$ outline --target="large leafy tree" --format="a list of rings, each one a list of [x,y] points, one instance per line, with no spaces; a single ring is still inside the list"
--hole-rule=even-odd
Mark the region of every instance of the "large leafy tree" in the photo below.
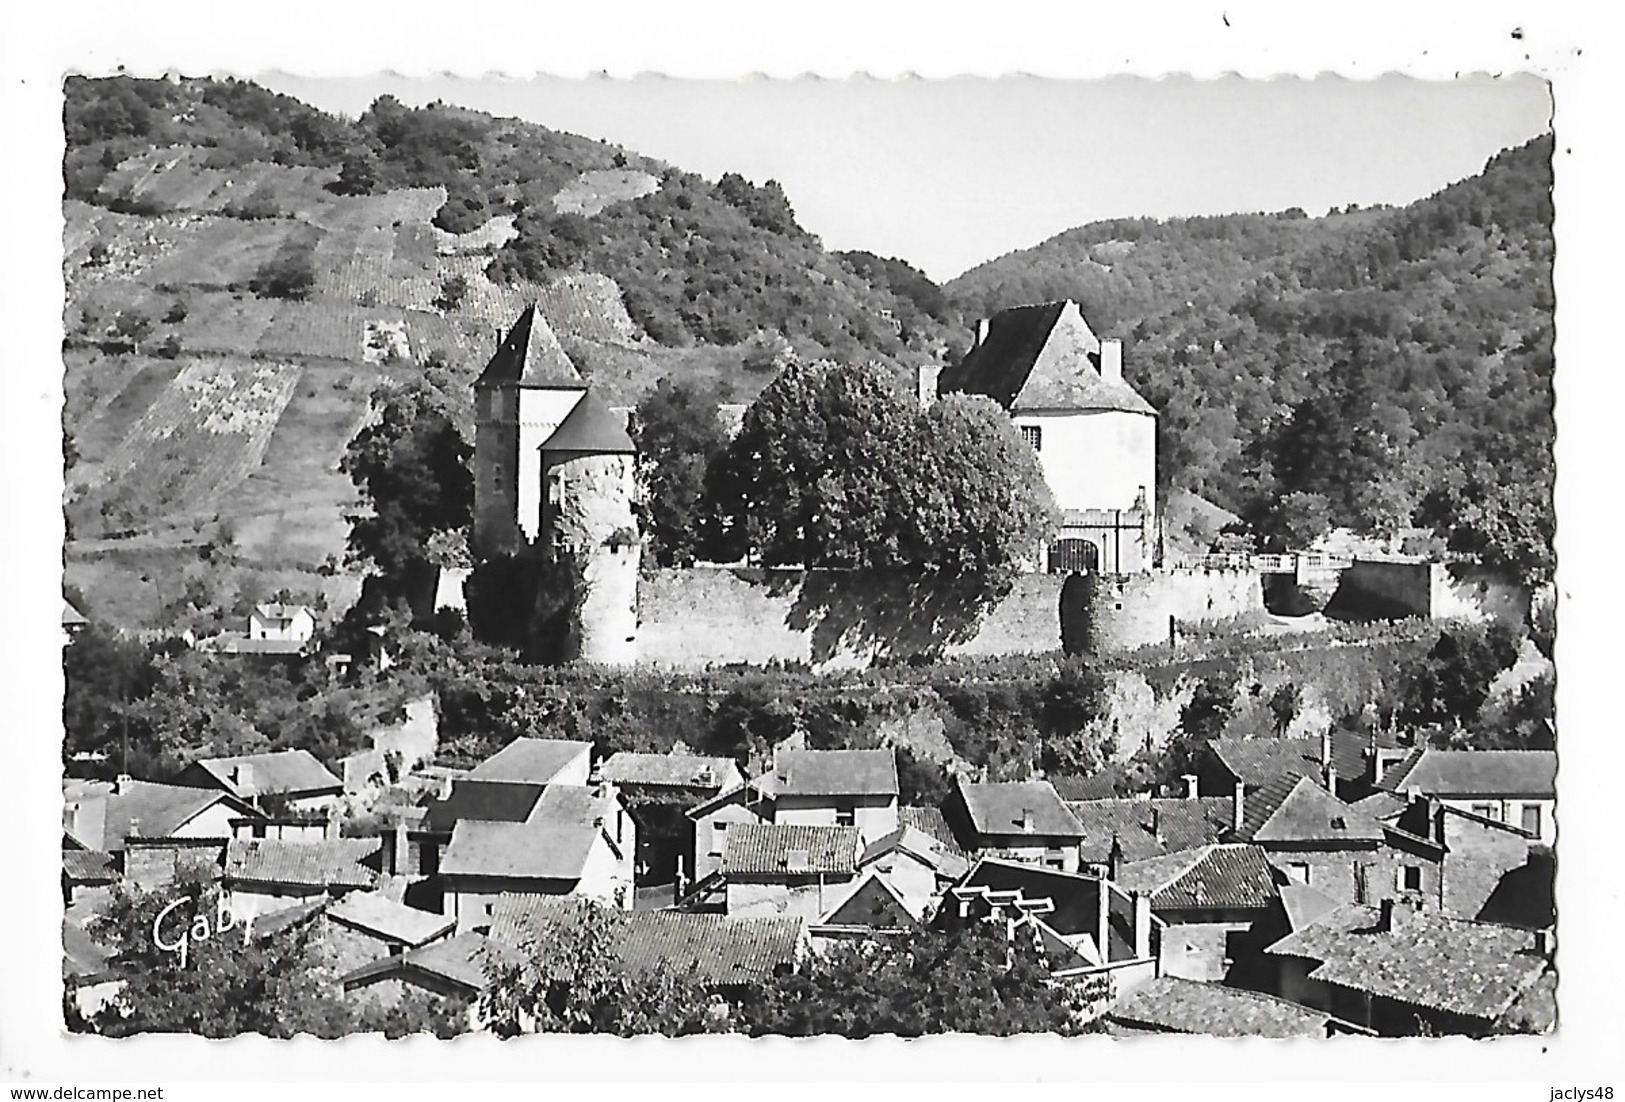
[[[956,1032],[1004,1036],[1034,1032],[1073,1034],[1085,1029],[1067,989],[1052,985],[1035,948],[1024,938],[1007,939],[1002,924],[975,922],[952,932],[928,931],[897,942],[843,942],[805,963],[799,971],[775,979],[744,1011],[745,1026],[753,1035],[809,1036],[831,1034],[855,1038],[892,1034],[907,1037]]]
[[[747,412],[740,432],[707,474],[710,500],[734,539],[769,564],[864,569],[910,569],[993,576],[1008,572],[1045,537],[1052,519],[1052,503],[1036,459],[995,406],[977,399],[950,397],[924,413],[890,373],[873,366],[792,363],[766,388]]]
[[[727,448],[728,439],[716,412],[723,395],[719,389],[665,376],[639,403],[632,423],[638,451],[638,465],[645,492],[644,527],[648,550],[660,565],[690,565],[704,553],[704,541],[712,525],[702,503],[707,466]]]
[[[350,517],[349,557],[352,562],[372,564],[379,576],[377,592],[389,601],[415,596],[435,576],[430,543],[445,533],[465,530],[472,520],[473,480],[467,464],[472,450],[462,439],[436,392],[423,382],[384,388],[374,397],[378,416],[349,443],[341,466],[361,492],[369,510]]]

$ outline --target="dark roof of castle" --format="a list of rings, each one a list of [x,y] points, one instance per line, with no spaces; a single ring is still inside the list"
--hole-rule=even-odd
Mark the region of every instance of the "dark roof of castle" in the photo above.
[[[453,781],[449,798],[426,801],[427,813],[423,820],[423,828],[433,831],[451,831],[459,821],[470,820],[493,822],[523,822],[530,816],[545,788],[545,784],[502,781],[479,781],[465,778]]]
[[[1203,797],[1196,799],[1175,798],[1067,800],[1067,805],[1084,830],[1079,859],[1098,864],[1109,860],[1114,837],[1121,848],[1123,860],[1132,862],[1217,841],[1232,824],[1233,797]]]
[[[584,389],[586,385],[564,352],[551,328],[534,303],[525,309],[501,343],[476,383],[476,388],[507,384],[529,387],[564,387]]]
[[[1125,890],[1150,895],[1154,910],[1222,909],[1261,909],[1269,906],[1279,896],[1264,851],[1254,845],[1209,845],[1128,864],[1119,870],[1114,881]]]
[[[1047,781],[1001,782],[962,783],[958,789],[973,828],[979,835],[997,837],[1026,835],[1073,838],[1083,838],[1084,831],[1076,818]],[[1030,819],[1030,830],[1023,825]]]
[[[1156,410],[1126,383],[1104,379],[1098,369],[1100,341],[1085,322],[1075,303],[1067,301],[1021,306],[1002,311],[989,319],[987,336],[958,364],[944,368],[938,382],[940,393],[961,392],[986,395],[1007,409],[1115,410],[1155,415]]]
[[[621,420],[589,390],[578,402],[553,433],[541,446],[542,451],[562,451],[610,454],[636,454],[636,449]]]

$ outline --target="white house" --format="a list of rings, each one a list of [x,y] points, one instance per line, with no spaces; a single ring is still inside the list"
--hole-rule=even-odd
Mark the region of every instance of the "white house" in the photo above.
[[[1122,342],[1097,338],[1073,301],[1015,307],[978,324],[975,344],[959,365],[921,370],[920,397],[927,404],[943,393],[983,394],[1008,410],[1021,435],[1036,451],[1063,523],[1049,551],[1048,566],[1052,571],[1095,570],[1113,573],[1140,572],[1154,565],[1157,411],[1122,378]]]
[[[307,605],[295,604],[268,603],[256,605],[250,614],[248,638],[257,641],[265,640],[302,643],[311,640],[315,630],[315,619],[313,611]]]
[[[1533,750],[1461,750],[1416,749],[1402,761],[1384,770],[1375,782],[1378,789],[1402,795],[1418,794],[1434,798],[1444,805],[1517,828],[1547,845],[1555,843],[1555,780],[1558,759],[1555,751]]]

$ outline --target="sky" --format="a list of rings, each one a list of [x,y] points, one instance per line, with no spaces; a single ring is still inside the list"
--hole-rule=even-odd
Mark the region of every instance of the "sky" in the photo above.
[[[696,81],[662,77],[510,80],[431,77],[306,78],[272,71],[254,79],[316,106],[354,117],[385,92],[412,106],[440,100],[616,143],[714,180],[726,171],[783,184],[801,223],[833,249],[863,249],[908,260],[941,283],[980,263],[1086,222],[1117,217],[1164,217],[1301,208],[1314,216],[1349,202],[1405,204],[1479,171],[1489,157],[1551,128],[1551,97],[1546,80],[1530,75],[1430,81],[1389,74],[1376,80],[1218,78],[1050,80],[1033,77]]]

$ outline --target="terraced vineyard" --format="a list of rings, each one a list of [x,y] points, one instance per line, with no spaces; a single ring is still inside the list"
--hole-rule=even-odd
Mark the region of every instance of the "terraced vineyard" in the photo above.
[[[127,433],[122,443],[109,454],[97,473],[96,488],[159,513],[177,511],[204,512],[260,464],[271,436],[298,383],[301,369],[296,365],[200,360],[187,364]]]

